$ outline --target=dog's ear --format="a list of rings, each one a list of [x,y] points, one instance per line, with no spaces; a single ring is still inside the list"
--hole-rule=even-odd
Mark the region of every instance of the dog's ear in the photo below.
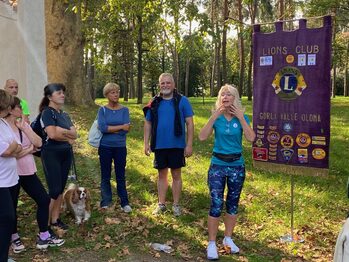
[[[72,203],[76,204],[79,200],[79,194],[77,189],[75,189],[74,191],[73,189],[72,198]]]
[[[85,188],[86,198],[86,203],[85,201],[86,205],[86,209],[89,211],[90,211],[90,205],[91,197],[90,192],[89,190]]]

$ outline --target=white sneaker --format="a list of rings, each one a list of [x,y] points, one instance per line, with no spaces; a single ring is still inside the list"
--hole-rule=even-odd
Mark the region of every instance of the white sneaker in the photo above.
[[[223,240],[223,244],[224,246],[228,246],[230,249],[232,254],[239,253],[239,249],[240,250],[233,241],[231,237],[225,237]]]
[[[132,212],[132,207],[131,209],[130,205],[126,205],[123,207],[120,208],[126,213],[128,213]]]
[[[217,247],[215,243],[209,243],[207,249],[207,259],[210,260],[218,260],[218,254]]]
[[[172,208],[174,216],[178,217],[179,216],[181,215],[181,207],[177,204],[173,204],[173,207]]]

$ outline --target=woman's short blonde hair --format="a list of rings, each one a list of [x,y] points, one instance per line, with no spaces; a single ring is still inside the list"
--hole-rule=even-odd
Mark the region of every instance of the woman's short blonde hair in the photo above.
[[[120,91],[120,86],[118,84],[114,83],[108,83],[104,86],[103,90],[103,94],[105,98],[108,94],[110,92],[115,90],[116,91]]]
[[[234,99],[233,104],[238,108],[242,110],[243,110],[238,90],[237,89],[234,85],[225,84],[225,85],[220,88],[215,105],[215,109],[217,109],[221,106],[222,102],[221,97],[223,92],[228,92],[234,96]]]

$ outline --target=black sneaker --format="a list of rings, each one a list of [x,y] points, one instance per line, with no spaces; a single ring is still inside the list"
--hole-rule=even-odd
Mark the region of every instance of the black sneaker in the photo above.
[[[46,240],[42,240],[39,235],[37,236],[36,247],[41,250],[43,249],[47,249],[49,246],[52,247],[56,246],[60,246],[64,244],[65,240],[61,239],[59,239],[56,235],[52,233]]]
[[[69,226],[61,221],[60,219],[57,219],[56,223],[51,223],[51,226],[54,227],[58,228],[62,230],[68,230]]]

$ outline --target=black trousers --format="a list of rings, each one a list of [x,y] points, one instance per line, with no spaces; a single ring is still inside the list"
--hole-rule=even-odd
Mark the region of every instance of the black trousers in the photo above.
[[[18,201],[20,189],[21,186],[27,194],[36,202],[37,208],[36,217],[40,232],[44,232],[48,230],[49,206],[50,202],[50,198],[37,175],[33,174],[28,176],[19,176],[19,184],[18,189],[15,193],[14,199],[14,203],[15,211],[17,210]],[[15,213],[16,218],[12,233],[17,233],[17,212]]]
[[[8,258],[8,252],[10,244],[12,229],[15,222],[15,210],[13,204],[12,197],[10,192],[10,188],[0,188],[0,262],[7,262]]]

